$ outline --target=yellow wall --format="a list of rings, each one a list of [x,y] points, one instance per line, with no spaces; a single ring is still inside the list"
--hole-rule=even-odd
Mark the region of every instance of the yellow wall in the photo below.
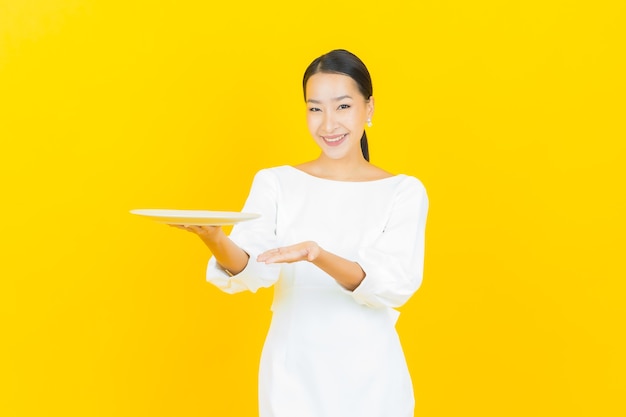
[[[377,108],[369,138],[373,162],[391,170],[421,177],[431,197],[424,287],[405,307],[398,326],[415,383],[418,416],[625,416],[625,343],[625,122],[624,1],[617,1],[352,1],[287,2],[278,6],[256,2],[43,0],[0,0],[0,147],[1,215],[0,309],[2,320],[0,414],[8,416],[255,416],[257,361],[269,319],[270,290],[228,297],[203,281],[207,252],[194,236],[127,214],[130,208],[153,207],[240,210],[254,172],[262,167],[301,162],[318,154],[306,131],[300,83],[303,70],[313,58],[335,47],[348,48],[362,57],[373,74]]]

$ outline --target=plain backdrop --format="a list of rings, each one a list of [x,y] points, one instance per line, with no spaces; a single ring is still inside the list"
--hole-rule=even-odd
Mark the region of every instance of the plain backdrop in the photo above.
[[[0,309],[2,324],[0,414],[8,416],[256,416],[256,381],[259,356],[269,321],[272,289],[229,297],[203,281],[209,253],[193,235],[128,214],[134,208],[241,210],[255,171],[265,167],[302,162],[317,157],[317,150],[306,129],[301,77],[309,61],[333,48],[347,48],[361,57],[372,73],[377,108],[369,134],[372,162],[390,171],[414,175],[424,182],[430,197],[424,286],[402,309],[398,327],[414,382],[418,416],[624,416],[626,389],[624,352],[625,292],[625,122],[624,1],[496,0],[259,2],[110,0],[0,0],[0,241]]]

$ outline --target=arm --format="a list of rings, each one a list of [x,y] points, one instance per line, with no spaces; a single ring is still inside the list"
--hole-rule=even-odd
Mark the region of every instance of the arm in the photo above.
[[[221,227],[217,226],[176,226],[176,227],[187,230],[196,234],[209,249],[219,265],[226,271],[233,275],[240,273],[246,266],[248,262],[249,256],[245,251],[238,246],[226,235]]]
[[[373,307],[398,307],[404,304],[415,292],[421,285],[424,267],[425,241],[425,230],[428,207],[428,197],[422,184],[416,178],[409,177],[402,183],[394,200],[394,207],[388,219],[384,230],[373,244],[361,247],[354,259],[366,271],[366,276],[360,285],[351,294],[358,303]]]
[[[272,286],[278,278],[281,266],[275,265],[269,266],[255,261],[257,255],[269,248],[276,246],[276,202],[278,190],[278,185],[274,174],[267,170],[262,170],[256,174],[249,195],[242,211],[261,214],[260,218],[234,225],[229,237],[220,226],[175,226],[175,227],[195,233],[209,249],[212,255],[207,265],[206,280],[227,293],[235,293],[243,291],[256,292],[259,288]]]
[[[270,170],[261,170],[255,176],[249,195],[243,208],[243,212],[257,213],[261,215],[259,218],[234,225],[230,235],[226,236],[221,228],[205,228],[206,235],[200,237],[213,253],[207,265],[206,280],[228,294],[244,291],[256,292],[260,288],[269,287],[277,281],[281,269],[279,265],[266,265],[262,263],[256,262],[257,255],[265,251],[269,248],[276,247],[276,235],[277,201],[279,197],[279,186],[276,175]]]

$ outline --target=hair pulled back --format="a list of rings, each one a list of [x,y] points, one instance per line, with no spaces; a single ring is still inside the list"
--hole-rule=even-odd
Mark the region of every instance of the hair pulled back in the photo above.
[[[348,51],[343,49],[338,49],[329,52],[315,59],[307,68],[304,74],[303,81],[303,91],[306,99],[306,86],[309,78],[316,73],[335,73],[348,76],[356,82],[359,90],[367,101],[373,94],[373,88],[371,78],[368,70],[364,63],[355,55]],[[364,130],[361,140],[361,148],[364,158],[369,162],[369,153],[366,133]]]

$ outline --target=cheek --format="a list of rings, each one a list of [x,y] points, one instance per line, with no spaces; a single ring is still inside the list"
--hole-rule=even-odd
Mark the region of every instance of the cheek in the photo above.
[[[307,113],[306,120],[307,125],[309,129],[309,130],[314,131],[318,125],[318,118],[314,115],[310,113]]]
[[[364,119],[365,121],[364,116],[361,112],[354,110],[356,111],[348,112],[344,113],[341,118],[341,123],[347,126],[357,127],[361,125]]]

